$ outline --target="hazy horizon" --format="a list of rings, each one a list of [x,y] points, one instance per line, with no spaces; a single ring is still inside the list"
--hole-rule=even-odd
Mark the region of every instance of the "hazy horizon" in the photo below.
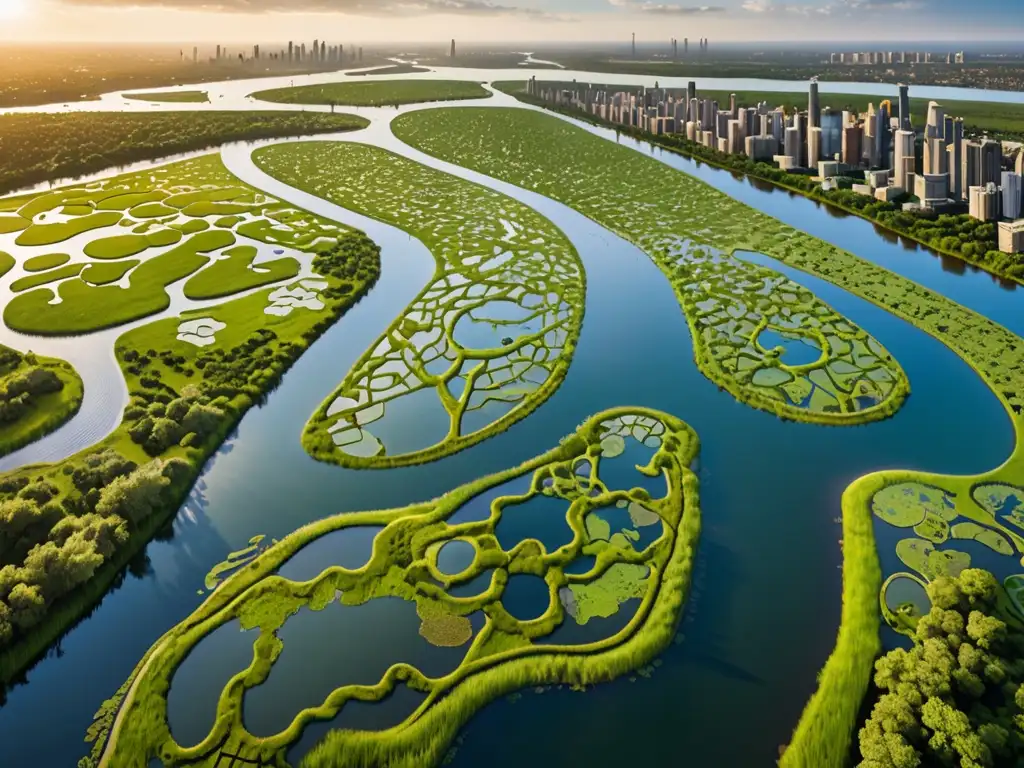
[[[263,40],[320,39],[421,46],[453,38],[480,44],[567,44],[577,41],[620,43],[635,32],[641,42],[707,37],[717,42],[780,44],[787,42],[848,45],[854,36],[875,44],[947,42],[955,36],[959,47],[1002,39],[1010,43],[1024,34],[1024,13],[1019,0],[977,0],[968,4],[953,0],[707,0],[692,4],[635,0],[339,0],[0,0],[0,40],[7,42],[241,43]]]

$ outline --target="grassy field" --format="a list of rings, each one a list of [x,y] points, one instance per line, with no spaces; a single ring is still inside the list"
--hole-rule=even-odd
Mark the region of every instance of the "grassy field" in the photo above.
[[[188,280],[184,286],[184,293],[187,298],[198,300],[218,298],[265,285],[296,277],[300,270],[300,265],[293,257],[287,257],[261,263],[258,268],[253,269],[252,264],[258,250],[250,246],[241,246],[225,251],[227,258],[216,261],[208,268]]]
[[[52,432],[69,420],[79,409],[83,396],[83,383],[71,364],[59,359],[20,353],[0,344],[0,414],[4,415],[0,423],[0,456],[6,455]],[[46,388],[53,391],[35,392],[28,388],[29,395],[23,407],[18,407],[16,411],[11,410],[11,399],[26,388],[17,385],[18,380],[38,369],[55,376],[59,383]]]
[[[265,90],[250,94],[251,98],[279,103],[354,106],[389,106],[427,102],[473,99],[490,97],[490,93],[479,84],[465,81],[419,80],[392,80],[394,81],[331,83],[327,84]]]
[[[730,198],[686,174],[673,171],[663,179],[652,169],[658,162],[540,113],[502,114],[503,110],[462,110],[450,119],[435,111],[401,118],[395,130],[403,139],[435,155],[559,199],[586,212],[588,205],[575,199],[593,183],[620,208],[629,200],[620,180],[639,175],[653,187],[664,188],[700,230],[692,235],[728,253],[735,249],[762,252],[864,298],[936,337],[967,362],[1002,401],[1016,429],[1017,443],[1013,456],[1001,467],[974,477],[948,477],[919,472],[893,471],[864,476],[849,487],[842,497],[844,554],[842,619],[834,651],[819,676],[818,688],[808,705],[781,760],[782,768],[843,768],[847,763],[861,705],[871,677],[873,661],[879,649],[879,597],[882,579],[872,523],[871,501],[878,490],[895,483],[911,481],[958,491],[956,511],[969,519],[991,523],[993,518],[967,490],[980,484],[1024,487],[1024,347],[1010,331],[934,292],[785,225]],[[635,168],[627,175],[620,164],[627,162]],[[547,147],[547,152],[535,152],[536,145]]]
[[[549,221],[513,199],[374,147],[352,143],[288,143],[262,149],[253,155],[257,164],[275,178],[342,206],[400,228],[426,244],[437,263],[433,278],[409,307],[366,352],[308,423],[302,440],[308,452],[319,460],[376,468],[434,460],[470,446],[524,418],[557,390],[568,370],[583,321],[585,282],[583,266],[570,241]],[[422,404],[419,416],[437,427],[417,446],[401,446],[382,441],[375,435],[393,433],[405,398]],[[547,289],[541,294],[528,289],[542,281]]]
[[[115,768],[157,755],[166,761],[216,761],[226,752],[245,754],[276,765],[310,720],[330,720],[350,701],[379,701],[403,683],[427,696],[413,716],[385,731],[334,731],[302,761],[302,766],[420,766],[438,763],[460,726],[489,701],[523,687],[558,683],[583,688],[643,667],[670,641],[689,587],[701,524],[696,475],[688,468],[698,453],[698,437],[686,424],[666,414],[642,408],[618,408],[592,416],[556,448],[516,467],[457,488],[432,502],[389,511],[334,515],[299,529],[236,570],[195,613],[155,642],[116,697],[107,703],[90,735],[96,746],[82,768],[103,764]],[[297,712],[288,728],[262,739],[246,734],[237,715],[246,691],[266,679],[283,649],[275,634],[302,606],[318,612],[337,600],[350,607],[383,597],[413,601],[422,623],[420,634],[436,644],[469,645],[462,663],[451,673],[430,680],[409,663],[396,663],[372,686],[341,680],[323,702]],[[167,683],[188,654],[215,628],[235,619],[253,630],[254,662],[224,686],[211,732],[198,745],[182,747],[171,736],[167,720]],[[356,572],[329,567],[307,582],[294,582],[274,575],[281,563],[328,534],[358,525],[380,525],[370,561]],[[571,543],[550,553],[534,538],[504,550],[493,535],[505,508],[542,495],[566,502],[565,521],[574,534]],[[620,631],[579,645],[561,645],[548,637],[562,623],[585,623],[587,606],[613,616],[627,599],[639,598],[639,608]],[[647,448],[641,473],[666,478],[666,496],[654,500],[643,489],[604,484],[600,472],[606,462],[625,461],[637,445]],[[536,619],[516,619],[502,604],[505,585],[517,573],[544,578],[548,602]],[[486,520],[459,524],[447,522],[469,499],[521,476],[532,480],[524,495],[495,497]],[[603,510],[617,506],[644,509],[657,537],[647,546],[638,546],[640,522],[609,537]],[[473,563],[461,573],[450,577],[436,570],[437,550],[454,538],[470,542],[476,552]],[[490,586],[474,597],[452,597],[448,590],[493,568]],[[486,607],[484,628],[456,638],[434,630],[456,624]],[[574,559],[590,555],[596,559],[587,572],[566,573]],[[103,736],[119,706],[123,712],[104,749]]]
[[[740,401],[788,419],[827,424],[855,424],[888,417],[899,408],[910,388],[904,372],[876,340],[820,301],[811,292],[771,270],[733,257],[736,249],[772,254],[791,243],[790,230],[780,227],[752,228],[734,201],[689,176],[623,146],[606,141],[542,113],[516,109],[462,108],[404,115],[392,124],[397,136],[430,154],[528,188],[570,205],[643,249],[671,281],[694,337],[694,356],[702,372]],[[798,365],[786,363],[775,334],[813,347],[817,359]],[[828,248],[823,242],[810,240],[799,243],[802,250]]]
[[[175,91],[148,93],[128,93],[122,94],[126,99],[165,103],[205,103],[209,102],[207,91],[187,90]]]
[[[228,142],[361,129],[368,124],[365,120],[351,115],[310,113],[204,111],[200,112],[117,113],[116,119],[105,113],[25,114],[0,115],[0,155],[6,159],[0,166],[0,194],[41,182],[93,173],[114,166],[212,147]],[[0,232],[5,231],[4,222],[0,219]]]
[[[94,233],[73,261],[47,253],[26,258],[26,268],[34,273],[14,281],[11,289],[18,293],[4,308],[5,323],[25,333],[44,335],[81,334],[116,326],[160,312],[170,306],[167,286],[191,276],[184,290],[189,299],[215,299],[298,276],[299,262],[284,253],[287,248],[307,249],[320,236],[329,245],[340,231],[336,225],[313,226],[308,216],[238,183],[225,169],[217,156],[207,156],[90,185],[88,190],[72,187],[39,194],[4,199],[0,205],[9,219],[19,219],[24,227],[16,236],[18,245],[48,246],[82,232]],[[252,267],[257,248],[237,242],[243,237],[277,245],[283,257]],[[53,211],[65,220],[46,224]],[[213,229],[203,217],[219,216]],[[127,275],[128,286],[114,285]],[[41,287],[62,279],[59,287]],[[52,304],[55,290],[62,301]],[[158,208],[159,217],[149,216]]]

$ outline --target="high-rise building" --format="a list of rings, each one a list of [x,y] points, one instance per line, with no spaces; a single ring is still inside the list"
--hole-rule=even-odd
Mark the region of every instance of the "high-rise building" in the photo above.
[[[963,162],[963,120],[958,118],[953,121],[952,138],[947,147],[947,167],[950,177],[949,191],[952,198],[959,200],[966,199],[966,184],[964,179]]]
[[[632,32],[632,58],[636,60],[636,34]]]
[[[1022,205],[1022,176],[1016,173],[1007,171],[1002,173],[1001,178],[1002,208],[1002,216],[1008,219],[1015,220],[1021,217]]]
[[[730,93],[730,104],[729,111],[731,116],[735,119],[737,115],[737,98],[735,93]]]
[[[872,164],[878,167],[889,167],[891,133],[890,116],[891,103],[887,100],[881,102],[875,117],[874,134],[874,155]]]
[[[289,41],[288,46],[288,59],[289,63],[293,62],[294,56],[294,45],[293,41]]]
[[[456,40],[452,38],[450,49],[450,58],[456,58]]]
[[[195,65],[198,61],[198,47],[194,45],[193,50],[193,57],[192,55],[193,62]]]
[[[822,135],[822,129],[817,126],[809,126],[807,136],[807,152],[806,167],[811,167],[816,168],[818,161],[821,157]]]
[[[219,43],[216,47],[216,60],[219,61],[221,60],[221,56],[222,54],[221,50],[221,46]]]
[[[908,171],[913,174],[914,168],[915,154],[914,131],[900,129],[895,132],[893,169],[895,185],[908,192],[912,191],[909,186]]]
[[[1018,254],[1024,251],[1024,220],[1009,222],[999,222],[997,226],[998,234],[999,249],[1005,253]]]
[[[319,40],[315,39],[312,45],[311,55],[314,63],[318,60],[319,56],[320,49]]]
[[[326,63],[326,43],[321,40],[320,49],[320,63]]]
[[[260,60],[260,48],[258,44],[253,45],[253,60]]]
[[[827,160],[834,160],[837,154],[841,154],[843,139],[843,117],[841,112],[834,112],[827,106],[820,115],[821,139],[821,157]]]
[[[793,165],[799,165],[801,153],[801,139],[799,127],[796,126],[786,127],[784,142],[784,155],[791,158]]]
[[[808,127],[816,127],[820,126],[820,116],[821,112],[818,82],[812,81],[809,87],[808,122]]]
[[[862,154],[863,130],[861,126],[857,125],[847,125],[843,128],[842,149],[842,162],[847,165],[855,166],[860,165]]]
[[[1001,198],[998,187],[993,183],[988,183],[983,186],[972,186],[969,190],[969,214],[973,217],[982,221],[993,221],[999,218],[999,213]]]
[[[912,130],[912,120],[910,110],[909,87],[905,84],[898,84],[899,100],[898,102],[899,108],[900,130]]]
[[[986,138],[981,141],[982,184],[997,183],[1000,181],[1002,168],[1002,147],[1000,142]]]
[[[1015,172],[1019,175],[1024,176],[1024,146],[1018,152],[1015,163]]]
[[[693,81],[689,81],[687,87],[687,98],[690,103],[696,98],[696,83]]]

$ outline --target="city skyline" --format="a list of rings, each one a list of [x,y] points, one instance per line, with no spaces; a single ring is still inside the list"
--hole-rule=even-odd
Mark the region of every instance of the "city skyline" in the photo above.
[[[327,34],[375,42],[418,42],[455,37],[478,43],[523,41],[554,42],[629,40],[630,32],[636,32],[638,44],[662,40],[707,37],[724,42],[779,42],[812,35],[820,43],[848,40],[857,35],[877,41],[928,41],[948,38],[955,29],[963,42],[1013,38],[1024,32],[1024,14],[1014,0],[979,0],[967,6],[954,0],[804,0],[800,2],[776,2],[772,0],[701,0],[697,2],[664,3],[647,0],[427,0],[298,0],[292,3],[281,0],[0,0],[0,39],[11,41],[45,40],[73,42],[105,42],[129,37],[138,42],[160,42],[269,39]]]

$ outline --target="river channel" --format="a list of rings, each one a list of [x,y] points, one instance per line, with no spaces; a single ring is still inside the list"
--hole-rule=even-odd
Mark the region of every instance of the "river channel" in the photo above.
[[[481,474],[507,468],[553,446],[589,415],[604,408],[635,404],[664,410],[688,421],[702,438],[699,471],[704,524],[692,593],[677,638],[651,676],[625,679],[581,693],[558,689],[493,703],[473,719],[461,735],[454,766],[666,765],[684,751],[693,766],[770,766],[792,729],[834,642],[841,607],[840,495],[850,481],[867,472],[892,467],[959,473],[984,471],[1002,462],[1012,449],[1011,425],[999,402],[971,369],[938,341],[884,311],[819,279],[781,268],[874,336],[900,361],[911,380],[912,394],[895,418],[867,426],[839,428],[794,424],[739,404],[696,371],[688,329],[669,283],[648,258],[634,247],[559,203],[427,157],[399,143],[385,124],[396,110],[354,110],[377,118],[367,131],[317,139],[369,142],[513,196],[551,219],[574,242],[587,270],[586,315],[574,362],[561,388],[535,414],[498,436],[447,459],[424,466],[386,471],[352,471],[313,462],[298,443],[302,425],[351,365],[427,281],[434,265],[423,246],[400,231],[347,212],[267,178],[250,161],[251,146],[232,146],[221,153],[230,171],[269,194],[360,227],[383,247],[383,278],[369,296],[313,345],[261,407],[250,412],[207,467],[173,524],[173,535],[153,542],[125,580],[7,695],[0,720],[5,765],[72,766],[86,750],[82,738],[98,705],[118,688],[154,640],[199,605],[205,572],[256,533],[279,538],[305,523],[339,512],[391,507],[431,498]],[[947,271],[935,256],[880,238],[866,221],[834,216],[803,198],[758,189],[728,174],[640,145],[636,146],[766,212],[950,296],[1021,333],[1024,322],[1012,308],[1017,292],[974,270]],[[324,659],[343,651],[327,634],[302,652]],[[284,722],[296,713],[283,710],[266,716]],[[451,69],[447,74],[473,80],[477,73]],[[316,681],[297,678],[288,682],[299,689]],[[266,705],[287,708],[296,695]],[[26,738],[46,723],[46,738]],[[231,86],[255,91],[252,81]]]

